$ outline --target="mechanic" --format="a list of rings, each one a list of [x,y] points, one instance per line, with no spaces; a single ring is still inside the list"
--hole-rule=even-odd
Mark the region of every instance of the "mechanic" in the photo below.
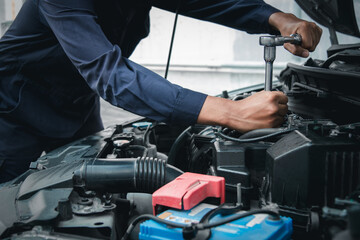
[[[0,41],[0,182],[9,181],[27,170],[30,162],[36,160],[42,153],[103,129],[99,111],[99,96],[114,105],[135,113],[155,120],[172,124],[190,125],[196,123],[222,125],[244,132],[254,129],[280,126],[283,121],[283,117],[287,111],[287,97],[279,92],[261,92],[237,102],[210,96],[174,85],[158,75],[128,59],[139,41],[149,34],[149,12],[152,6],[173,12],[178,8],[179,14],[220,24],[251,33],[267,33],[287,35],[298,33],[302,35],[303,41],[302,46],[286,45],[287,49],[295,55],[306,57],[314,50],[321,36],[321,29],[313,23],[301,20],[291,14],[283,13],[259,0],[181,0],[181,2],[165,0],[106,0],[27,0],[10,28]]]

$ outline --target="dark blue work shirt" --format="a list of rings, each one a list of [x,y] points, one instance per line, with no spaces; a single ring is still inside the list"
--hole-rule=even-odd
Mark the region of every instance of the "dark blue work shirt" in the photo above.
[[[27,0],[10,28],[0,41],[0,117],[7,114],[38,134],[54,137],[71,137],[91,116],[94,120],[89,126],[89,133],[103,128],[99,115],[99,96],[112,104],[137,114],[156,120],[174,124],[195,124],[206,95],[172,84],[158,75],[128,59],[140,40],[149,34],[149,12],[152,6],[175,12],[178,1],[167,0]],[[217,23],[252,33],[271,32],[268,23],[269,16],[278,10],[259,0],[182,0],[179,12],[184,15]]]

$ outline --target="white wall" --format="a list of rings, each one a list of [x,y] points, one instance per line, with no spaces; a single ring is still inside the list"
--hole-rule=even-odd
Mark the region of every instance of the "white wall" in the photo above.
[[[23,1],[24,0],[0,0],[0,37],[5,32],[8,27],[10,23],[16,16],[22,5]]]

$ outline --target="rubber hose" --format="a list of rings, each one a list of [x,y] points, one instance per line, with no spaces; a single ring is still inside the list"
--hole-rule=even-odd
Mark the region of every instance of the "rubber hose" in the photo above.
[[[260,137],[264,136],[285,130],[284,128],[265,128],[261,129],[256,129],[248,132],[240,136],[239,139],[247,139]]]
[[[112,193],[140,192],[151,193],[182,174],[182,171],[170,165],[166,164],[165,160],[154,158],[143,157],[139,158],[131,158],[115,160],[102,160],[98,159],[85,162],[82,167],[74,172],[73,181],[75,186],[84,188],[88,190],[100,191]]]

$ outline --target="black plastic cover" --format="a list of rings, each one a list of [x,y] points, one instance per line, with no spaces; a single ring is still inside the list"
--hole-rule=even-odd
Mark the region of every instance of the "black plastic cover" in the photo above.
[[[338,124],[345,124],[360,121],[360,116],[354,113],[358,112],[360,108],[360,98],[359,94],[360,84],[360,50],[356,49],[349,49],[335,53],[325,61],[309,59],[303,66],[289,63],[286,69],[281,72],[279,79],[283,86],[283,91],[289,96],[289,110],[296,114],[300,115],[306,118],[331,119]]]
[[[268,170],[271,187],[271,191],[272,201],[281,206],[285,206],[304,210],[316,206],[334,206],[335,202],[335,198],[345,199],[355,191],[360,184],[360,142],[341,136],[336,137],[324,136],[313,131],[308,130],[303,132],[295,131],[280,140],[268,149]]]

